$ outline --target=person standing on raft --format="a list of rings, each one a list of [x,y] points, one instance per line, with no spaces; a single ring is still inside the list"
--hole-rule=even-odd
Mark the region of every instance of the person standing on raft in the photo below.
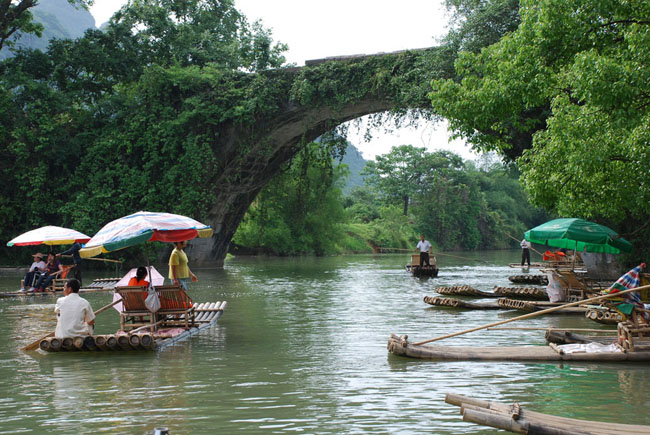
[[[181,285],[186,291],[188,290],[187,283],[188,278],[191,278],[192,282],[197,282],[198,278],[193,274],[189,268],[187,255],[183,250],[187,245],[187,241],[174,242],[175,247],[170,256],[169,261],[169,278],[172,282],[173,285]]]
[[[527,262],[527,266],[530,267],[530,253],[531,243],[524,238],[521,242],[520,245],[522,249],[521,266],[523,267],[525,262]]]
[[[432,253],[432,246],[425,238],[424,234],[420,234],[420,240],[416,247],[416,251],[419,251],[420,255],[419,265],[421,269],[426,261],[427,268],[430,267],[429,253]]]
[[[80,284],[76,279],[69,279],[64,285],[64,296],[56,300],[55,311],[57,314],[57,324],[55,332],[55,337],[59,338],[92,335],[94,323],[95,315],[89,302],[78,295]]]

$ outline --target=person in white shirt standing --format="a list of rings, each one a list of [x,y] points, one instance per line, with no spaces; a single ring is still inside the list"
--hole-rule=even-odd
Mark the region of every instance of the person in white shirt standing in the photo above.
[[[430,267],[429,253],[432,252],[432,246],[426,239],[425,241],[425,237],[422,233],[420,236],[420,240],[417,245],[416,251],[419,250],[420,254],[420,267],[421,269],[426,261],[427,267]]]
[[[523,267],[525,262],[527,262],[527,266],[530,267],[530,253],[531,243],[524,238],[521,242],[520,245],[522,249],[521,267],[522,266]]]
[[[55,337],[59,338],[92,335],[94,323],[95,315],[89,302],[78,295],[80,284],[76,279],[69,279],[64,286],[64,297],[58,299],[56,303],[55,310],[57,314],[57,324],[55,332]]]

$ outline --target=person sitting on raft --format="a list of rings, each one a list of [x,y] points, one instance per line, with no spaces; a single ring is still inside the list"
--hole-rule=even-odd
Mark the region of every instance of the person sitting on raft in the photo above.
[[[136,275],[128,280],[128,286],[140,286],[145,288],[149,287],[149,282],[145,279],[148,273],[146,267],[141,266],[136,269]]]
[[[94,323],[95,315],[89,302],[78,295],[80,284],[76,279],[69,279],[64,285],[64,296],[56,300],[55,311],[57,314],[57,324],[55,332],[55,337],[59,338],[92,335]]]
[[[29,290],[36,292],[44,292],[45,290],[56,277],[62,272],[63,272],[63,268],[59,260],[57,260],[54,254],[51,251],[48,255],[48,260],[46,265],[45,272],[39,279],[35,287],[33,287]]]
[[[34,260],[30,267],[21,284],[20,292],[26,292],[25,286],[32,286],[38,274],[45,271],[46,264],[43,260],[44,255],[39,252],[33,255]]]

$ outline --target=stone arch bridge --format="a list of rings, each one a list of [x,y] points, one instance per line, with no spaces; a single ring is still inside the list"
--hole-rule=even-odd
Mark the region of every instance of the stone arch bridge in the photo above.
[[[310,61],[303,67],[292,67],[258,73],[285,84],[274,96],[276,109],[256,119],[254,125],[229,123],[219,125],[218,143],[212,146],[221,166],[206,179],[216,198],[205,221],[215,229],[213,238],[193,240],[188,249],[193,263],[222,266],[232,238],[247,209],[263,187],[303,146],[342,123],[365,115],[389,111],[403,114],[409,109],[430,109],[430,101],[427,97],[431,80],[435,78],[435,48],[388,53],[328,58]]]

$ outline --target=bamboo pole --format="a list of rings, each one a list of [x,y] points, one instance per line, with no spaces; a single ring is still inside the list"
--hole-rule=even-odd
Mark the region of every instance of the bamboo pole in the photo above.
[[[518,239],[507,233],[506,234],[507,236],[520,243],[521,243],[521,240]],[[532,247],[532,244],[530,249],[532,250],[539,255],[543,257],[543,254],[538,251]]]
[[[541,327],[495,327],[493,328],[486,328],[489,330],[522,330],[537,331],[541,330],[545,331],[549,330],[556,331],[584,332],[589,332],[612,333],[616,334],[618,332],[615,330],[598,329],[570,328],[561,328],[549,327],[545,328]]]
[[[411,344],[414,346],[419,346],[428,343],[465,334],[515,321],[527,319],[541,315],[553,312],[570,307],[615,297],[619,297],[621,295],[650,288],[650,284],[632,289],[599,296],[554,307],[520,316],[502,321],[489,324],[454,333],[441,336],[431,339]]]
[[[56,332],[52,332],[48,334],[25,346],[20,351],[31,351],[37,349],[39,346],[40,341],[53,336]],[[121,297],[120,299],[109,304],[101,308],[94,312],[95,316],[105,311],[118,303],[122,301]]]

